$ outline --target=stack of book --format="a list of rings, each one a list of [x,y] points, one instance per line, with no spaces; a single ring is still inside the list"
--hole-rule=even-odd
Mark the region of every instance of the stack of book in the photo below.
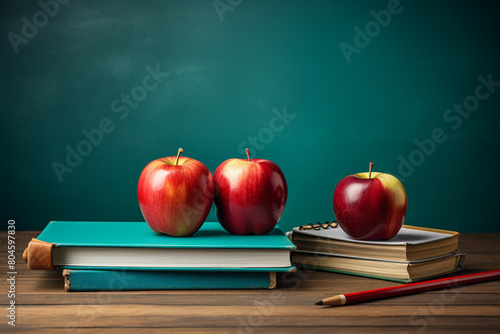
[[[190,237],[173,237],[154,233],[145,222],[77,222],[55,221],[49,223],[37,238],[31,240],[23,256],[31,269],[62,269],[65,277],[65,291],[130,290],[188,289],[234,289],[267,288],[272,289],[276,287],[276,272],[286,272],[295,270],[290,261],[290,251],[296,248],[277,226],[268,235],[250,236],[240,236],[228,234],[217,222],[206,222],[197,233]]]
[[[315,269],[382,279],[406,283],[418,281],[462,270],[466,259],[466,254],[458,252],[458,232],[404,225],[396,237],[390,240],[380,241],[365,241],[352,239],[335,224],[317,224],[312,229],[310,225],[299,226],[286,234],[298,248],[292,252],[292,263],[299,266]]]

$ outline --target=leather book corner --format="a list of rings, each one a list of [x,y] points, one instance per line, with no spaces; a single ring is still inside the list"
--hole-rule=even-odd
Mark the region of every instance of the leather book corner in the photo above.
[[[29,242],[28,246],[23,253],[23,260],[27,263],[29,268],[32,269],[41,270],[54,269],[52,258],[52,251],[56,244],[45,242],[34,238]]]

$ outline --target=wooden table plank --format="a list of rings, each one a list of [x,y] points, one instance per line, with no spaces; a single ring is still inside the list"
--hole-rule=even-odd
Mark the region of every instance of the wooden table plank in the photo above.
[[[324,306],[320,307],[313,305],[308,306],[300,305],[275,305],[268,303],[242,306],[238,305],[219,305],[215,307],[206,307],[206,305],[146,305],[122,304],[120,308],[115,305],[99,304],[83,304],[77,305],[81,311],[75,314],[74,310],[66,305],[36,305],[24,306],[20,312],[32,321],[48,319],[61,319],[66,318],[76,320],[82,318],[86,318],[90,315],[95,318],[118,317],[122,316],[129,317],[137,316],[143,318],[149,317],[166,316],[194,317],[198,316],[209,317],[225,316],[236,317],[253,316],[300,317],[305,313],[313,315],[316,319],[322,317],[331,318],[352,316],[354,311],[370,317],[383,317],[395,315],[406,317],[417,314],[414,306],[383,306],[376,302],[359,305],[352,305],[334,308]],[[444,307],[443,303],[435,302],[427,308],[421,308],[427,316],[433,312],[438,313],[442,316],[478,317],[485,316],[500,317],[500,305],[477,305],[473,307],[466,305],[449,305]]]
[[[294,326],[293,329],[289,327],[274,327],[262,326],[258,328],[224,327],[211,328],[203,327],[183,327],[169,328],[167,333],[180,333],[184,334],[197,333],[215,333],[219,334],[230,333],[262,333],[285,334],[293,332],[304,334],[331,333],[335,327],[331,326],[320,326],[312,327]],[[84,334],[91,333],[103,333],[132,334],[143,333],[154,334],[159,333],[164,334],[167,332],[165,328],[139,328],[135,327],[119,328],[112,327],[90,328],[80,328],[74,329],[46,328],[37,329],[22,327],[24,328],[15,330],[16,333],[52,333],[63,330],[63,332]],[[393,326],[389,327],[363,327],[354,325],[347,327],[336,327],[343,333],[360,333],[364,334],[368,333],[375,334],[396,333],[400,334],[413,333],[420,333],[410,328]],[[457,328],[453,327],[432,327],[432,333],[439,334],[452,334],[457,333]],[[479,334],[493,333],[490,329],[473,327],[467,327],[463,329],[470,333]]]
[[[201,331],[223,333],[253,333],[262,332],[285,333],[304,333],[330,332],[332,328],[340,328],[343,333],[421,333],[457,333],[462,332],[491,333],[500,332],[500,281],[495,281],[412,295],[335,308],[316,306],[315,301],[339,293],[344,293],[393,286],[392,282],[318,271],[303,271],[278,275],[278,290],[193,290],[105,292],[64,292],[61,270],[47,271],[30,271],[22,261],[22,251],[32,237],[36,237],[40,232],[16,232],[16,271],[16,328],[7,325],[5,318],[0,331],[51,333],[58,331],[73,333],[108,332],[112,333],[163,332],[197,333]],[[500,234],[461,234],[460,239],[460,250],[469,254],[463,274],[500,269]],[[6,233],[2,232],[0,236],[0,256],[6,259]],[[0,300],[4,310],[8,300],[4,292]],[[7,291],[7,282],[3,279],[0,284],[0,291]],[[7,272],[6,260],[0,262],[0,271]],[[145,327],[152,327],[147,332]]]
[[[57,294],[21,294],[17,299],[18,305],[39,305],[43,304],[56,305],[74,305],[94,303],[99,303],[101,300],[106,302],[106,305],[121,305],[125,303],[131,303],[135,305],[189,305],[220,306],[239,305],[244,306],[253,305],[266,302],[271,299],[264,296],[255,296],[249,297],[236,291],[232,294],[225,294],[213,293],[200,295],[195,293],[187,294],[156,294],[152,293],[132,294],[124,294],[117,292],[111,292],[104,295],[99,295],[94,292],[85,292]],[[492,305],[499,305],[500,293],[469,294],[462,293],[457,295],[446,295],[442,298],[443,302],[454,298],[453,302],[457,305],[468,305],[472,306],[481,305],[485,306]],[[435,298],[441,299],[439,295],[424,293],[416,295],[395,297],[389,299],[376,301],[377,305],[385,306],[392,305],[398,305],[427,306]],[[287,295],[286,298],[274,298],[273,303],[278,306],[287,305],[296,305],[311,306],[317,301],[317,297],[306,294],[296,294],[292,295]]]
[[[36,316],[32,317],[25,313],[20,312],[19,319],[29,319],[28,323],[19,322],[17,326],[36,328],[68,328],[123,327],[144,327],[177,328],[185,326],[212,328],[244,328],[257,330],[261,327],[270,327],[287,328],[292,332],[295,326],[310,327],[349,327],[353,326],[362,327],[406,327],[412,331],[418,331],[424,328],[428,330],[434,327],[443,328],[455,328],[456,330],[470,333],[472,328],[498,330],[500,325],[500,321],[497,317],[489,316],[437,316],[433,314],[416,314],[411,318],[407,316],[367,316],[360,313],[349,316],[324,317],[310,316],[289,316],[263,315],[259,316],[251,315],[216,315],[208,316],[198,315],[182,316],[164,315],[160,312],[150,315],[142,313],[134,314],[126,312],[118,315],[101,315],[92,309],[83,308],[75,311],[82,312],[75,316],[66,315],[59,317],[55,316],[47,318]],[[28,311],[36,311],[34,308]]]

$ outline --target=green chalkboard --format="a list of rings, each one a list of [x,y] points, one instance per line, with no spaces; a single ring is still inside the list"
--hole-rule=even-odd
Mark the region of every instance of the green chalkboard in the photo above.
[[[225,159],[244,156],[243,149],[250,146],[254,157],[269,159],[281,166],[290,187],[288,201],[280,226],[286,230],[300,224],[333,219],[332,195],[335,186],[343,176],[367,170],[372,160],[376,171],[392,173],[402,180],[408,194],[407,224],[474,232],[500,232],[496,218],[500,178],[495,176],[499,160],[500,92],[499,6],[493,2],[382,1],[256,1],[230,0],[178,1],[84,1],[42,0],[38,2],[4,1],[0,8],[2,43],[0,50],[2,159],[1,163],[2,229],[7,229],[7,220],[15,220],[17,230],[41,230],[49,220],[141,221],[136,192],[138,178],[145,164],[157,158],[172,155],[182,146],[185,155],[203,161],[212,172]],[[213,210],[208,219],[216,220]]]

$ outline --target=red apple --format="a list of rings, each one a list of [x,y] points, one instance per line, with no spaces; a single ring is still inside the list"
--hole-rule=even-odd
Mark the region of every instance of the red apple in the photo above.
[[[163,158],[152,161],[144,168],[139,179],[138,188],[138,198],[141,211],[147,223],[153,231],[174,236],[190,236],[199,230],[209,213],[213,201],[214,185],[212,175],[207,167],[199,161],[185,157],[179,157],[183,150],[179,148],[178,155]]]
[[[269,233],[276,225],[284,210],[287,198],[287,186],[285,178],[279,167],[271,161],[260,159],[251,159],[249,149],[246,149],[248,159],[229,159],[219,165],[214,174],[214,180],[216,188],[216,194],[214,200],[217,210],[216,214],[220,223],[229,233],[239,235],[254,234],[261,235]]]
[[[337,221],[343,230],[350,236],[355,239],[366,240],[386,240],[391,239],[398,233],[402,226],[406,214],[407,204],[407,198],[405,190],[400,181],[395,177],[389,174],[379,173],[376,172],[372,173],[373,163],[370,163],[370,168],[368,173],[364,172],[347,176],[338,183],[334,191],[333,200],[333,207]]]

